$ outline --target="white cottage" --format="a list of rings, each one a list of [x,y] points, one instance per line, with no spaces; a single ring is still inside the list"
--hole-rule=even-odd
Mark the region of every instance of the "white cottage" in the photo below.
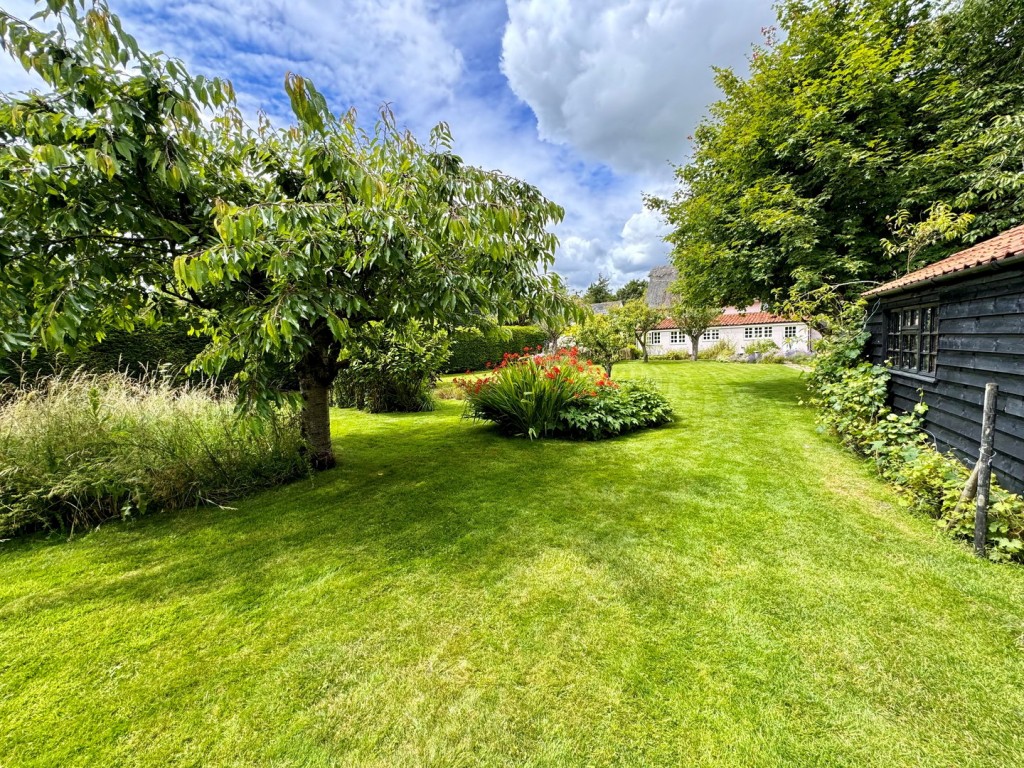
[[[767,340],[774,342],[783,353],[788,351],[811,352],[816,335],[806,323],[792,320],[766,312],[760,302],[745,308],[727,307],[698,342],[698,351],[705,349],[722,340],[730,341],[735,347],[737,353],[742,354],[750,343]],[[691,343],[669,317],[648,334],[648,350],[651,355],[661,355],[676,351],[691,352]],[[673,299],[670,289],[678,277],[677,270],[671,264],[652,268],[649,275],[647,299],[649,305],[669,312]]]
[[[742,309],[728,306],[703,335],[698,344],[698,349],[703,350],[722,340],[727,340],[735,346],[737,353],[743,353],[749,344],[766,340],[774,342],[782,352],[792,351],[812,352],[813,334],[806,323],[791,320],[762,310],[761,303]],[[648,334],[648,350],[651,355],[662,355],[674,351],[691,352],[690,341],[670,317]]]

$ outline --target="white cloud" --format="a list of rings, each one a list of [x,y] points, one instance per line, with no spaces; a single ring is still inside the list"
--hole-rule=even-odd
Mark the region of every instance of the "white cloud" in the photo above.
[[[394,100],[398,109],[419,109],[431,103],[450,101],[464,67],[460,52],[446,38],[443,30],[435,21],[426,0],[348,0],[344,3],[325,3],[314,0],[205,0],[201,2],[168,3],[164,0],[113,0],[114,10],[139,22],[133,26],[145,48],[160,48],[182,58],[198,70],[230,75],[241,94],[251,88],[251,97],[265,102],[280,95],[285,73],[291,71],[309,77],[324,92],[344,102],[337,107]]]
[[[712,97],[711,64],[740,65],[760,26],[771,18],[767,0],[301,0],[109,0],[145,50],[162,50],[185,61],[192,72],[227,77],[234,82],[242,110],[250,116],[262,108],[278,123],[291,119],[282,88],[285,71],[297,72],[313,79],[337,112],[355,105],[368,119],[381,102],[392,102],[398,120],[423,137],[435,121],[449,121],[460,153],[471,163],[501,170],[529,181],[566,208],[566,220],[556,229],[562,241],[555,267],[576,288],[586,287],[601,271],[619,284],[666,260],[665,227],[642,207],[641,192],[665,193],[673,183],[667,160],[682,161],[686,137]],[[7,57],[0,54],[0,91],[21,90],[38,82]],[[25,19],[35,11],[30,0],[5,0],[3,7]]]
[[[715,95],[711,65],[744,66],[744,58],[761,27],[774,19],[768,0],[513,0],[508,0],[510,21],[504,33],[502,67],[514,92],[536,113],[541,139],[571,144],[587,156],[623,172],[652,172],[682,160],[688,136]]]

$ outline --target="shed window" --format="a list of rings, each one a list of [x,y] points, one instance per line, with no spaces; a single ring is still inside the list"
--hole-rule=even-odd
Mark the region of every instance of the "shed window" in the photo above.
[[[661,344],[661,335],[662,335],[660,331],[651,331],[648,337],[649,343],[654,344]]]
[[[712,329],[707,329],[703,335],[704,340],[715,341],[720,339],[720,329],[716,328],[710,328]]]
[[[680,344],[684,343],[685,335],[682,331],[674,330],[670,332],[670,344]]]
[[[784,339],[795,339],[797,336],[797,326],[784,326]]]
[[[889,311],[887,319],[886,350],[887,357],[894,368],[905,371],[930,375],[935,373],[938,347],[938,315],[936,306],[918,306]]]
[[[744,327],[744,339],[751,339],[772,338],[772,326],[753,326],[753,327]]]

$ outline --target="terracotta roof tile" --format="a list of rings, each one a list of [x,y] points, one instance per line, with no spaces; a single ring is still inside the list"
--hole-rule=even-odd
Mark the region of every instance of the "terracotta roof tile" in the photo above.
[[[790,319],[767,312],[752,312],[748,313],[738,313],[722,314],[708,327],[739,326],[794,322]],[[657,325],[655,330],[665,330],[677,328],[675,321],[671,318],[667,318]]]
[[[865,292],[866,297],[894,292],[912,285],[973,268],[990,265],[1024,253],[1024,224],[952,255],[947,258]]]

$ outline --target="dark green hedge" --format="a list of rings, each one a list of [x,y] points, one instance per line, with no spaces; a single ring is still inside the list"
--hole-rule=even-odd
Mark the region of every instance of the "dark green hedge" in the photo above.
[[[174,326],[166,326],[155,329],[138,329],[132,332],[113,331],[101,342],[67,356],[55,357],[41,352],[35,359],[13,360],[0,360],[0,378],[18,378],[18,371],[22,369],[27,376],[51,372],[55,369],[81,367],[93,372],[124,370],[135,376],[165,364],[177,375],[205,346],[207,339],[188,335],[187,330]],[[496,331],[485,334],[473,328],[453,333],[451,348],[452,353],[446,368],[447,373],[459,373],[469,370],[483,370],[488,362],[498,363],[506,352],[522,352],[524,347],[534,348],[545,343],[545,334],[537,326],[505,326],[506,335]],[[285,389],[295,388],[291,376],[283,371],[281,377]],[[219,377],[225,380],[236,371],[232,366]]]
[[[504,334],[495,331],[486,334],[473,329],[456,332],[452,337],[451,352],[446,372],[451,373],[460,373],[470,370],[474,371],[485,369],[487,362],[498,363],[506,352],[522,352],[525,347],[535,348],[545,343],[547,337],[542,330],[535,326],[507,326],[503,329],[511,334],[508,338],[503,338]]]
[[[120,370],[136,376],[164,365],[173,376],[185,379],[184,369],[206,345],[207,338],[190,336],[186,330],[175,326],[166,326],[155,329],[137,329],[133,332],[115,331],[109,333],[103,341],[69,354],[55,355],[40,352],[35,358],[24,357],[0,360],[0,377],[18,378],[22,375],[29,377],[67,368],[80,368],[97,373]],[[230,376],[233,370],[225,373]]]

